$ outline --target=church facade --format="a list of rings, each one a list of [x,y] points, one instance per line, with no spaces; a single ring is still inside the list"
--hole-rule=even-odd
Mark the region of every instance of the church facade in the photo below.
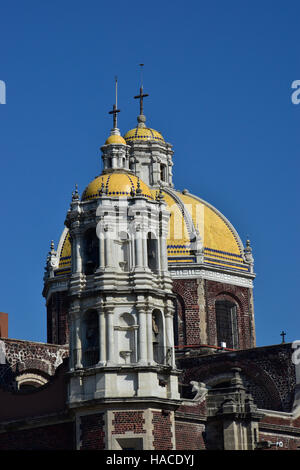
[[[52,241],[46,264],[43,293],[47,309],[47,344],[11,339],[1,332],[0,347],[0,449],[187,450],[252,450],[260,448],[295,449],[300,445],[299,373],[292,360],[293,351],[291,343],[256,348],[253,295],[254,261],[249,239],[244,245],[232,224],[213,206],[187,190],[177,191],[173,183],[173,148],[158,131],[147,127],[143,107],[144,92],[140,88],[140,111],[136,126],[122,137],[117,125],[117,105],[113,109],[113,129],[102,148],[102,173],[88,184],[81,197],[76,186],[66,217],[64,229],[57,247]]]

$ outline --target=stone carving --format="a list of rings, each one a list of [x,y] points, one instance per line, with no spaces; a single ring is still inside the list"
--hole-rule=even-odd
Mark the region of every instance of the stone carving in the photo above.
[[[193,386],[192,391],[192,392],[196,392],[196,394],[193,400],[196,401],[202,402],[207,394],[209,389],[209,387],[207,387],[205,383],[201,382],[192,381],[189,383]]]

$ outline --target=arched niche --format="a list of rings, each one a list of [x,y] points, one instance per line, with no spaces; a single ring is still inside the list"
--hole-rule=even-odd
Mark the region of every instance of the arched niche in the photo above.
[[[155,309],[152,313],[152,334],[153,354],[153,358],[156,363],[161,364],[165,364],[166,360],[166,356],[167,352],[165,344],[165,336],[164,327],[163,314],[159,309]]]
[[[185,306],[183,298],[178,294],[177,293],[176,298],[176,299],[174,303],[175,309],[173,320],[174,336],[174,345],[177,346],[181,345],[185,345],[187,344],[186,337],[186,327],[185,310]]]
[[[150,231],[147,235],[147,266],[150,270],[155,271],[158,269],[158,241],[155,235],[151,232]]]
[[[84,273],[87,275],[93,274],[99,266],[99,240],[95,228],[90,228],[84,233],[83,238],[83,261]]]
[[[93,310],[88,310],[84,315],[82,325],[82,358],[83,366],[86,367],[94,365],[98,363],[99,359],[99,324],[98,315],[97,311]]]
[[[217,340],[217,345],[220,346],[226,343],[226,347],[234,349],[238,347],[238,329],[237,306],[236,302],[229,300],[220,299],[215,301],[216,322]]]
[[[118,331],[117,338],[118,347],[119,355],[119,359],[122,364],[129,364],[137,362],[137,330],[138,326],[136,324],[135,317],[131,313],[125,312],[120,314],[118,324],[114,329]]]
[[[131,265],[131,250],[130,239],[129,234],[125,231],[120,231],[118,235],[118,239],[116,240],[115,241],[115,245],[116,259],[118,264],[118,268],[122,271],[126,272],[130,271]]]

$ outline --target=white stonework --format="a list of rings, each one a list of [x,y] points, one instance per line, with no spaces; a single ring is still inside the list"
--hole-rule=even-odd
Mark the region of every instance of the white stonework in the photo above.
[[[171,266],[173,267],[169,267],[171,277],[175,279],[183,279],[194,278],[205,279],[244,287],[253,288],[253,276],[235,275],[223,272],[217,271],[211,271],[207,269],[200,269],[196,267],[182,268],[183,267],[178,268]]]

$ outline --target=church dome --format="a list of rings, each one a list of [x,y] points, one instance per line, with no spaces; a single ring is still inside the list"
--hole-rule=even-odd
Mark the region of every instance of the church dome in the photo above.
[[[135,128],[130,130],[125,134],[124,138],[126,142],[127,143],[131,142],[150,141],[152,140],[165,143],[165,141],[162,135],[157,131],[153,129],[146,127],[138,127],[138,126]]]
[[[193,246],[193,241],[196,231],[200,235],[203,246],[204,263],[211,266],[226,268],[236,271],[248,271],[250,267],[244,262],[243,251],[243,246],[238,234],[232,225],[219,211],[209,204],[196,196],[169,189],[163,191],[164,199],[170,212],[169,229],[167,242],[168,262],[173,265],[180,263],[196,263],[195,246]],[[157,190],[151,190],[154,197]]]
[[[193,242],[195,232],[199,233],[203,247],[204,265],[212,267],[226,269],[237,272],[249,272],[249,266],[245,261],[243,254],[243,245],[238,234],[230,222],[213,206],[201,199],[187,192],[181,192],[165,188],[162,193],[170,213],[169,226],[167,241],[168,262],[170,266],[193,264],[197,262]],[[107,189],[109,195],[116,196],[128,196],[132,189],[137,189],[138,178],[130,174],[120,173],[110,173],[97,178],[89,184],[82,196],[83,201],[99,197],[98,192],[104,182],[104,191]],[[62,275],[70,272],[71,260],[71,247],[68,230],[64,230],[58,251],[59,259],[59,271],[56,275]],[[144,196],[156,199],[158,189],[150,189],[146,184],[140,181],[140,187]]]
[[[102,188],[105,195],[120,197],[130,196],[133,190],[135,193],[139,184],[141,191],[141,196],[151,199],[153,199],[151,192],[148,186],[136,176],[129,173],[114,172],[101,175],[94,179],[86,188],[82,195],[82,201],[85,201],[97,198],[99,197],[99,192]]]

